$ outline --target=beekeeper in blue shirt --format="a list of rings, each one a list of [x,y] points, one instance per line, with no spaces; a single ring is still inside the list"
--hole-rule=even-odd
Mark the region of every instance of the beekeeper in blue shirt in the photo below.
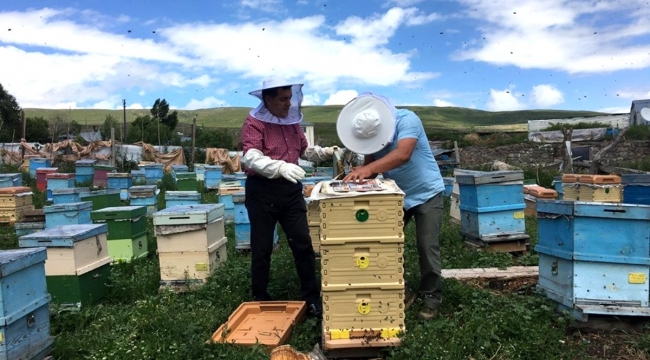
[[[404,211],[404,227],[415,217],[417,247],[421,276],[419,295],[423,300],[423,305],[419,312],[419,316],[426,320],[434,319],[442,302],[439,236],[443,217],[443,195],[444,185],[441,173],[433,155],[421,121],[414,112],[404,109],[396,109],[390,100],[383,96],[371,93],[363,93],[348,103],[340,112],[337,122],[337,131],[339,138],[345,147],[354,152],[365,155],[364,165],[353,169],[343,181],[358,181],[374,177],[381,173],[384,178],[393,180],[405,192]],[[405,306],[409,307],[418,296],[406,286]]]

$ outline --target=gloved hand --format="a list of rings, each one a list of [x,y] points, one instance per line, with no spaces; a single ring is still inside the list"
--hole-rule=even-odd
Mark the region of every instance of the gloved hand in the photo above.
[[[327,147],[323,148],[324,153],[329,157],[333,157],[335,153],[340,151],[340,148],[337,146],[333,146],[331,147]]]
[[[300,166],[290,163],[285,163],[280,166],[279,170],[279,174],[286,179],[294,183],[297,183],[297,181],[303,179],[306,173]]]

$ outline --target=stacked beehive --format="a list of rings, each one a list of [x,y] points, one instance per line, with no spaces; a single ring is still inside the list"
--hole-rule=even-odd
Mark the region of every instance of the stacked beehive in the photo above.
[[[195,172],[176,172],[176,183],[179,191],[197,191],[197,177]]]
[[[386,193],[380,194],[375,193],[366,195],[320,199],[320,238],[324,349],[329,350],[362,347],[381,347],[399,344],[398,332],[405,331],[403,261],[403,195]]]
[[[82,202],[88,201],[92,203],[92,210],[97,210],[102,209],[106,207],[110,207],[121,206],[120,194],[119,190],[115,189],[107,189],[103,190],[99,190],[87,192],[83,192],[79,193],[79,197]]]
[[[122,261],[129,262],[134,259],[148,256],[148,248],[146,222],[146,216],[147,210],[145,206],[123,206],[121,207],[109,207],[91,212],[90,217],[94,223],[106,223],[108,232],[107,234],[108,250],[109,255],[113,261]]]
[[[195,289],[204,284],[208,276],[221,264],[226,261],[227,257],[226,249],[227,239],[225,235],[224,204],[201,204],[176,206],[159,211],[153,214],[153,218],[157,243],[161,277],[160,284],[162,289],[168,288],[180,292]]]
[[[36,170],[42,168],[47,168],[51,167],[52,162],[51,159],[38,156],[33,156],[35,157],[30,157],[29,162],[29,171],[30,175],[32,178],[36,178],[37,174]]]
[[[128,200],[128,190],[133,184],[132,174],[128,173],[107,173],[107,187],[110,189],[115,189],[120,191],[120,200]]]
[[[523,171],[498,171],[496,172],[475,172],[456,176],[456,180],[459,184],[460,192],[461,234],[466,238],[466,243],[480,247],[489,245],[488,250],[509,252],[516,251],[526,251],[529,237],[525,231],[525,207],[523,187]]]
[[[133,186],[129,189],[129,193],[130,205],[135,206],[145,206],[147,209],[147,215],[152,215],[158,210],[157,187],[156,185],[143,185],[141,186]]]
[[[234,215],[235,239],[235,249],[241,251],[251,249],[250,239],[251,233],[251,226],[247,209],[245,205],[245,191],[239,191],[231,194],[234,207]],[[274,250],[278,246],[279,240],[279,235],[277,231],[277,224],[274,231],[273,246]]]
[[[75,161],[75,181],[78,183],[90,183],[93,181],[94,173],[94,166],[97,160],[87,159],[83,159]]]
[[[539,199],[553,200],[557,198],[557,192],[554,190],[545,188],[541,186],[537,185],[524,185],[523,188],[524,195],[524,199],[526,207],[524,211],[526,215],[530,215],[532,216],[536,215],[536,204]]]
[[[75,187],[75,174],[61,173],[53,172],[55,173],[48,173],[45,175],[46,179],[46,186],[47,190],[46,195],[48,201],[52,201],[53,197],[53,191],[56,189],[70,189]]]
[[[23,359],[42,359],[49,354],[53,339],[50,335],[50,316],[48,306],[51,298],[47,290],[44,263],[47,257],[46,249],[42,247],[31,249],[21,249],[0,251],[0,308],[2,312],[2,321],[0,325],[0,359],[12,360]]]
[[[141,166],[145,173],[145,178],[146,184],[151,185],[157,185],[158,182],[162,180],[163,175],[164,171],[163,168],[163,164],[157,163],[149,163]]]
[[[234,176],[223,176],[218,186],[218,193],[219,203],[224,204],[225,208],[225,218],[227,223],[231,223],[234,222],[235,214],[235,208],[233,200],[233,194],[244,191],[241,181],[235,180]]]
[[[56,205],[44,206],[43,211],[45,215],[45,222],[46,228],[50,228],[65,225],[91,224],[92,223],[90,215],[92,208],[92,202],[88,201],[81,201],[83,202],[58,204]]]
[[[5,223],[14,224],[23,220],[25,211],[34,210],[34,206],[32,204],[32,193],[30,187],[12,187],[0,188],[0,223]]]
[[[70,225],[48,228],[43,231],[19,237],[20,248],[47,247],[47,258],[45,265],[47,288],[52,297],[52,302],[59,304],[63,307],[75,309],[88,306],[105,296],[110,275],[110,260],[107,247],[107,224],[86,224],[82,225]]]
[[[316,254],[320,255],[320,208],[318,200],[311,200],[307,202],[307,216],[311,241],[313,249]]]
[[[219,184],[222,178],[222,166],[218,165],[204,165],[204,175],[205,187],[210,190],[218,190]]]
[[[201,193],[194,191],[166,191],[165,194],[165,199],[166,207],[169,207],[181,205],[196,205],[201,204]]]
[[[621,202],[622,196],[621,187],[621,178],[616,175],[594,175],[572,174],[564,174],[562,177],[563,191],[564,193],[563,198],[566,200],[574,200],[588,202],[609,202],[616,203]]]
[[[650,175],[646,174],[622,174],[623,198],[623,202],[627,204],[631,204],[650,205]]]
[[[649,232],[650,206],[628,204],[573,201],[541,200],[537,203],[538,223],[538,245],[534,248],[539,254],[539,290],[557,303],[558,307],[570,311],[573,316],[584,322],[590,314],[650,316],[650,306],[648,294],[650,271],[650,251]]]

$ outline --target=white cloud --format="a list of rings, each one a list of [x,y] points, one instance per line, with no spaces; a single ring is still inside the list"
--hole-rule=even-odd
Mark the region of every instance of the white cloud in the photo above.
[[[562,92],[554,86],[545,84],[541,84],[539,85],[533,86],[530,96],[531,100],[538,106],[544,107],[544,108],[563,103],[564,99]]]
[[[623,90],[618,90],[615,92],[617,96],[623,98],[633,100],[643,99],[647,99],[650,98],[650,91],[639,89],[624,89],[626,90],[621,89]]]
[[[384,13],[367,18],[351,17],[333,26],[338,35],[332,34],[324,16],[289,18],[279,21],[253,21],[236,24],[182,23],[156,29],[156,39],[147,39],[136,34],[119,34],[110,32],[90,22],[74,19],[69,12],[46,8],[21,12],[0,12],[0,23],[13,31],[0,31],[0,58],[4,60],[0,72],[2,82],[23,107],[48,107],[73,101],[80,107],[91,107],[127,89],[138,92],[142,96],[153,91],[167,91],[190,86],[208,87],[219,81],[214,74],[239,80],[221,87],[227,91],[236,92],[272,74],[291,79],[301,79],[313,93],[335,93],[339,87],[368,86],[402,86],[415,83],[420,84],[437,76],[434,72],[412,70],[411,58],[417,55],[415,51],[395,52],[384,46],[399,27],[430,21],[432,17],[414,8],[403,9],[393,8]],[[289,62],[284,53],[277,51],[277,38],[301,51]],[[250,7],[267,5],[274,2],[246,0],[240,4]],[[114,21],[135,21],[122,16]],[[370,28],[371,40],[364,39]],[[226,92],[214,92],[219,97]]]
[[[241,0],[240,2],[241,6],[250,8],[255,10],[259,10],[269,12],[277,12],[282,3],[278,0]]]
[[[127,109],[137,109],[141,110],[144,109],[143,105],[139,103],[134,103],[127,106]]]
[[[613,107],[603,108],[595,110],[597,112],[609,113],[614,114],[622,114],[629,113],[630,111],[631,106],[627,106],[629,107]]]
[[[108,100],[103,100],[92,105],[91,104],[91,108],[96,109],[111,109],[111,110],[119,108],[116,103],[114,99],[110,99]]]
[[[318,93],[315,93],[311,94],[304,94],[302,104],[304,106],[316,105],[320,105],[320,97]]]
[[[612,0],[593,2],[578,0],[549,0],[542,3],[537,0],[506,0],[494,1],[472,0],[458,0],[467,7],[466,15],[480,21],[481,37],[466,48],[456,53],[454,58],[458,60],[471,60],[485,62],[500,66],[511,65],[523,68],[553,69],[573,73],[590,73],[607,72],[625,69],[638,69],[650,67],[648,56],[650,45],[646,42],[639,44],[634,41],[650,35],[650,29],[647,25],[649,11],[645,0],[631,0],[623,2]],[[600,18],[607,18],[609,25],[603,26]]]
[[[73,102],[67,102],[57,103],[51,106],[51,108],[56,109],[76,109],[80,108],[78,107],[76,102],[72,101]]]
[[[451,102],[441,99],[435,99],[434,102],[434,106],[441,107],[457,107],[459,106]]]
[[[487,104],[487,109],[491,111],[510,111],[521,110],[525,108],[520,102],[515,95],[509,90],[500,90],[490,89],[490,98]]]
[[[200,100],[192,99],[183,109],[189,110],[204,109],[208,108],[221,107],[226,107],[230,105],[226,101],[215,98],[215,97],[210,96]]]
[[[324,105],[344,105],[353,99],[358,96],[358,92],[354,90],[340,90],[335,93],[330,95],[326,101],[325,99]]]

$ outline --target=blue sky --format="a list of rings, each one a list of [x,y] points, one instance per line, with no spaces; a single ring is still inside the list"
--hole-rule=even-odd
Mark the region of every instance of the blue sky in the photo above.
[[[358,93],[371,90],[389,97],[398,105],[456,106],[492,111],[531,109],[554,109],[629,112],[631,100],[650,98],[650,3],[646,0],[609,1],[535,0],[246,0],[202,1],[141,0],[135,1],[62,0],[54,1],[23,0],[2,2],[0,9],[0,81],[24,108],[120,108],[124,98],[129,108],[149,108],[157,98],[164,98],[176,109],[191,109],[230,106],[256,107],[258,101],[247,93],[260,87],[265,77],[280,76],[304,83],[305,105],[345,104]]]

